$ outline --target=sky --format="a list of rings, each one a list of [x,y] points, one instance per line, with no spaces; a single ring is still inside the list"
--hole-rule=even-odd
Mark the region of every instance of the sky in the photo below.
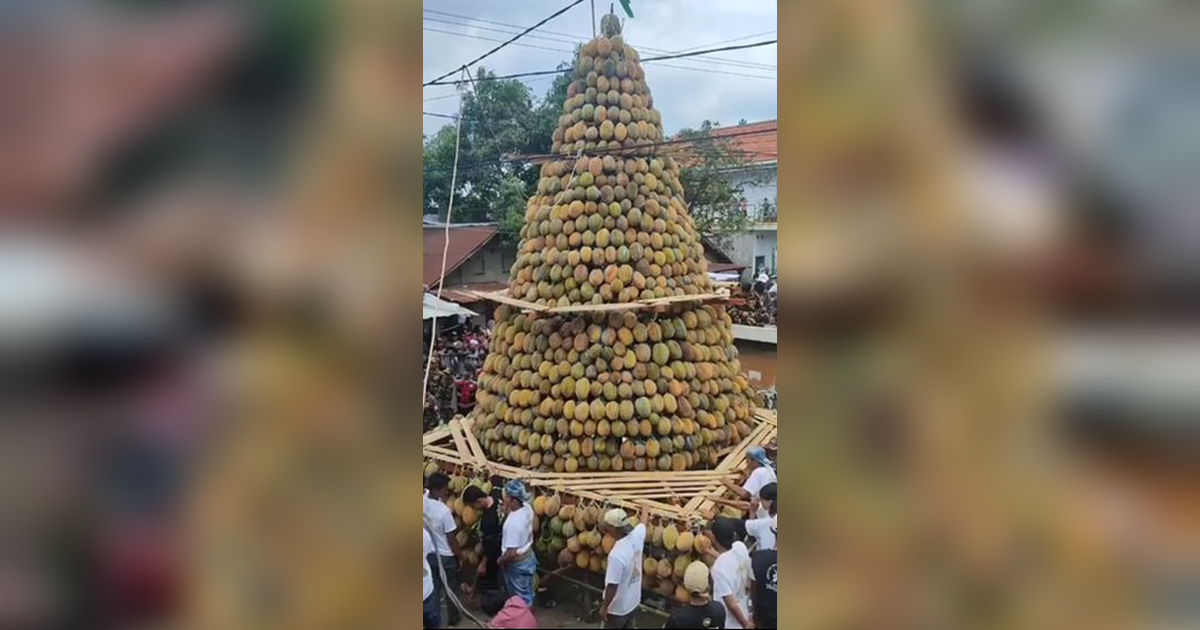
[[[705,118],[734,126],[741,118],[751,122],[777,118],[777,46],[766,46],[644,65],[648,83],[668,134],[689,127],[697,127]],[[631,0],[634,18],[624,20],[623,37],[645,57],[670,52],[758,42],[777,38],[776,0]],[[569,0],[520,0],[508,2],[469,0],[425,0],[423,7],[423,81],[428,81],[474,58],[569,4]],[[499,74],[549,70],[570,59],[575,44],[592,38],[591,2],[583,2],[484,60],[479,64]],[[423,87],[424,112],[453,113],[458,109],[454,86]],[[550,86],[552,75],[524,78],[536,98],[541,98]],[[423,133],[431,134],[449,121],[442,118],[423,116]],[[597,23],[612,3],[618,16],[625,17],[619,3],[595,0]]]

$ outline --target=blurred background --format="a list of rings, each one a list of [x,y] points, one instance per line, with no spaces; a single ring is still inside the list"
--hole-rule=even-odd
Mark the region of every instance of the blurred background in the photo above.
[[[1189,628],[1200,622],[1200,502],[1191,496],[1200,459],[1196,220],[1200,164],[1200,17],[1193,3],[1166,0],[946,1],[871,2],[780,3],[779,124],[787,145],[779,271],[784,344],[777,379],[789,381],[788,476],[796,530],[793,620],[810,628]],[[402,589],[379,555],[395,490],[376,424],[361,417],[417,423],[394,405],[418,380],[398,368],[416,325],[396,323],[417,248],[395,246],[396,218],[415,226],[415,155],[417,62],[415,8],[395,2],[231,1],[0,2],[0,512],[0,624],[5,627],[178,628],[195,601],[208,604],[207,628],[348,628],[400,612],[382,602]],[[328,592],[337,561],[343,588],[309,607],[297,593]],[[288,597],[283,578],[308,580]]]

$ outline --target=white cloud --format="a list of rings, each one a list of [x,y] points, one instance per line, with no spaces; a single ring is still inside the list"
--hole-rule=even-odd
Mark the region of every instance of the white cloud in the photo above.
[[[668,134],[684,127],[697,127],[706,117],[730,126],[742,118],[752,121],[776,118],[776,80],[734,75],[776,76],[776,69],[717,63],[703,56],[646,65],[647,79]],[[646,57],[654,55],[649,49],[673,51],[708,46],[729,40],[777,29],[775,0],[710,0],[700,3],[683,0],[632,1],[635,18],[625,20],[624,38]],[[574,43],[589,40],[592,33],[590,6],[584,2],[530,34],[564,40],[559,42],[525,36],[518,42],[556,50],[548,50],[510,45],[480,63],[499,74],[551,69],[569,58]],[[487,20],[525,27],[534,24],[563,6],[566,0],[529,0],[517,3],[482,2],[467,0],[425,1],[424,9],[472,17],[475,21],[426,12],[424,17],[470,24],[466,26],[426,21],[424,27],[504,40],[512,35],[489,29],[516,30],[477,20]],[[427,31],[423,33],[423,78],[430,80],[478,56],[499,43]],[[776,65],[776,46],[725,52],[712,55],[720,59]],[[454,113],[458,100],[446,98],[424,103],[424,111]],[[549,88],[550,76],[526,79],[538,98]],[[455,93],[453,86],[423,88],[424,99]],[[432,133],[447,122],[444,118],[423,117],[423,132]],[[776,38],[776,33],[738,41],[731,45]],[[609,2],[596,2],[597,19],[607,12]],[[671,66],[698,68],[690,70]]]

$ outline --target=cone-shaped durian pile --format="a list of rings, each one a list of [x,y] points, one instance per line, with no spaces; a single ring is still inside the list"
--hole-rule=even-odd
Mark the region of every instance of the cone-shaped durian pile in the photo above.
[[[509,306],[499,306],[489,353],[479,381],[476,427],[481,443],[491,457],[528,468],[560,471],[683,470],[716,464],[719,450],[749,433],[752,390],[741,373],[725,307],[691,300],[657,310],[646,309],[572,313],[523,313]],[[645,299],[704,294],[711,291],[702,244],[686,208],[677,163],[669,154],[681,145],[663,144],[661,124],[635,50],[622,41],[618,18],[609,14],[602,23],[604,34],[582,47],[553,143],[555,153],[565,156],[543,164],[537,192],[528,202],[525,224],[509,287],[510,296],[548,306],[630,303]]]

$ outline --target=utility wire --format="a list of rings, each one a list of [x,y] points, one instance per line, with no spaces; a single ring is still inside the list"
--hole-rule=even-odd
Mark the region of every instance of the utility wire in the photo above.
[[[661,147],[677,147],[672,150],[678,154],[680,148],[693,144],[708,141],[720,141],[739,137],[777,133],[777,127],[771,128],[737,132],[715,136],[710,136],[662,141],[641,145],[636,148]],[[503,156],[499,158],[458,165],[458,172],[509,163],[534,163],[541,160],[556,159],[569,159],[571,156],[558,153],[515,156]],[[631,150],[622,146],[610,149],[594,149],[586,152],[590,155],[597,155],[621,152]],[[428,167],[422,170],[428,172],[433,172],[446,169]]]
[[[662,67],[681,69],[712,74],[720,74],[743,77],[770,80],[774,81],[777,77],[711,69],[713,68],[694,67],[663,63]],[[503,40],[483,36],[447,31],[423,26],[423,31],[441,33],[466,38],[498,42]],[[512,45],[536,49],[571,54],[575,53],[572,51],[524,43],[516,43]],[[436,85],[450,85],[445,83],[437,83]]]
[[[496,52],[554,18],[564,13],[568,10],[582,3],[585,0],[574,0],[572,3],[562,8],[516,35],[498,46],[493,48],[471,61],[461,66],[463,68],[468,68]],[[428,82],[424,83],[422,87],[435,84],[456,72],[458,67]]]
[[[444,114],[443,113],[425,112],[423,110],[422,115],[427,116],[445,118],[453,120],[457,120],[458,118],[456,115]]]
[[[683,53],[644,58],[639,61],[643,63],[705,55],[714,52],[745,49],[777,44],[777,40],[767,40],[748,44],[708,49]],[[496,76],[482,77],[478,80],[497,80],[564,73],[573,71],[572,68],[527,72]],[[453,85],[448,82],[435,81],[424,85]]]
[[[676,50],[659,49],[647,46],[634,46],[641,50],[663,54],[671,54],[681,52],[687,52],[718,45],[731,43],[777,33],[777,29],[762,32]],[[465,15],[427,9],[423,9],[423,13],[427,13],[461,19],[470,22],[489,24],[506,27],[510,29],[522,29],[517,25]],[[552,38],[541,35],[531,35],[530,37],[571,44],[576,44],[585,38],[578,35],[542,29],[540,33],[559,36],[561,38]],[[777,70],[777,65],[724,58],[712,57],[711,60],[720,60],[732,65],[742,65],[746,67],[756,67],[760,69]],[[424,20],[460,26],[474,26],[470,24],[436,18],[425,17]],[[508,34],[512,31],[503,31],[480,26],[475,27]]]

